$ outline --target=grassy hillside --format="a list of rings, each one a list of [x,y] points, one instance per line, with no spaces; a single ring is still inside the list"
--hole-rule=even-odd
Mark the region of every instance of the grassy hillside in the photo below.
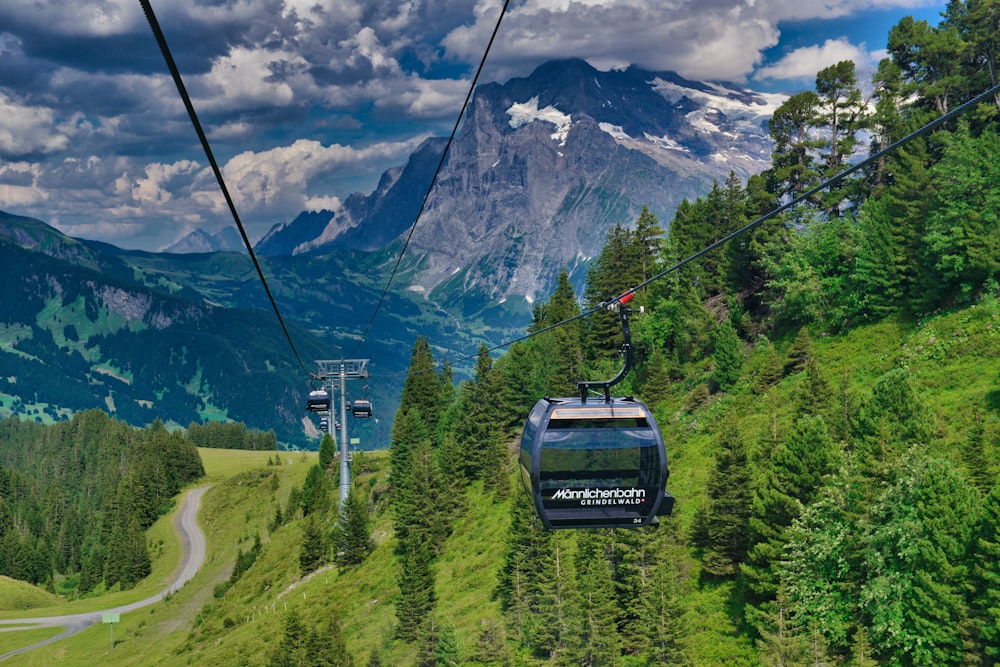
[[[297,611],[306,629],[325,627],[333,614],[342,619],[347,651],[362,665],[375,653],[384,665],[416,664],[419,647],[394,640],[397,565],[391,521],[385,496],[388,457],[375,452],[356,465],[355,483],[369,495],[375,549],[361,565],[345,570],[329,564],[302,578],[298,561],[304,520],[297,518],[270,530],[277,506],[285,510],[293,488],[300,488],[316,454],[282,453],[281,465],[274,465],[269,452],[202,450],[207,477],[214,486],[205,496],[200,521],[209,538],[208,561],[194,580],[164,603],[126,615],[115,629],[116,648],[109,649],[107,627],[95,626],[76,636],[11,659],[10,665],[179,665],[266,666],[282,638],[288,613]],[[670,491],[678,498],[676,515],[663,524],[677,587],[685,657],[694,665],[760,664],[753,641],[742,631],[732,604],[739,594],[733,581],[702,578],[699,553],[686,545],[713,464],[715,432],[721,422],[734,418],[757,460],[767,455],[768,434],[790,425],[806,374],[792,374],[763,391],[756,391],[749,372],[735,391],[710,397],[698,390],[697,368],[689,381],[675,383],[658,412],[671,459]],[[886,371],[905,366],[915,379],[922,397],[933,412],[934,453],[962,468],[961,446],[976,415],[988,422],[988,461],[996,470],[1000,411],[1000,310],[993,301],[960,311],[932,316],[918,322],[888,321],[835,337],[814,331],[815,352],[831,390],[849,403]],[[464,491],[463,509],[436,563],[436,622],[451,628],[463,664],[472,664],[478,642],[491,631],[500,636],[513,631],[493,596],[510,518],[510,499],[486,494],[477,483]],[[230,575],[237,552],[249,551],[257,534],[263,542],[259,558],[236,583],[216,597]],[[151,579],[165,576],[176,562],[176,547],[158,524],[150,538],[165,544]],[[571,555],[578,535],[562,531],[557,537]],[[95,609],[105,597],[73,604]],[[778,352],[784,356],[792,340],[777,341]],[[3,647],[11,646],[9,637],[0,636]],[[521,493],[510,475],[512,493]],[[522,654],[524,664],[536,662]],[[507,649],[516,655],[512,640]]]

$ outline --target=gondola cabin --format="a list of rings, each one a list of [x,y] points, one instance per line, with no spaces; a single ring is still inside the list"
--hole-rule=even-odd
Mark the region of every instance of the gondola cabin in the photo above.
[[[370,401],[365,399],[354,400],[351,407],[352,415],[356,418],[370,418],[372,415],[372,405]]]
[[[584,402],[581,398],[553,398],[540,400],[529,415],[522,437],[519,460],[524,486],[533,499],[539,518],[547,529],[574,528],[640,527],[657,523],[657,516],[671,514],[674,498],[664,490],[669,472],[663,439],[651,413],[645,405],[633,398],[612,397],[606,400],[598,399]]]
[[[328,392],[324,390],[314,390],[309,393],[307,400],[307,412],[326,413],[330,411],[331,403],[330,397]]]

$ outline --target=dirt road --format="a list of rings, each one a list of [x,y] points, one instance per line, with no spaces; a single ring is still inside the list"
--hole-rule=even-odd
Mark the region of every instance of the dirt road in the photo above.
[[[174,526],[181,540],[182,554],[181,561],[168,587],[158,594],[133,603],[103,610],[79,614],[0,620],[0,632],[11,632],[48,627],[65,627],[63,632],[40,642],[1,654],[0,661],[10,657],[73,635],[102,620],[102,614],[111,612],[126,613],[151,605],[178,590],[196,574],[204,562],[206,553],[206,539],[196,520],[202,497],[209,486],[193,489],[185,495],[174,520]]]

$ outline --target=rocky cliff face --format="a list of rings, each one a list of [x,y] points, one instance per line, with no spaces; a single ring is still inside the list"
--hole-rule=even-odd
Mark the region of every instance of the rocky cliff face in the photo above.
[[[768,167],[771,148],[765,122],[783,99],[724,84],[687,81],[673,73],[654,73],[635,68],[601,73],[579,59],[547,63],[527,77],[479,87],[407,251],[421,264],[408,289],[430,295],[443,284],[483,292],[493,298],[545,298],[562,266],[573,270],[600,252],[608,230],[618,222],[631,224],[645,204],[666,226],[680,201],[706,193],[714,181],[723,181],[731,170],[742,178]],[[298,254],[336,248],[377,249],[409,231],[444,146],[442,139],[424,144],[403,167],[386,172],[377,190],[369,196],[352,195],[317,234],[318,225],[290,224],[274,230],[258,246],[263,254]]]

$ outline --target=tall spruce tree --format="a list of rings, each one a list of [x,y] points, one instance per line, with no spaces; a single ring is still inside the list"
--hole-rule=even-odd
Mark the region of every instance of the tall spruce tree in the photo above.
[[[301,572],[307,574],[316,570],[326,561],[326,547],[320,523],[315,514],[307,516],[303,528],[302,539],[299,554],[299,561]]]
[[[981,517],[975,534],[971,578],[971,588],[968,597],[978,631],[978,642],[985,664],[1000,664],[1000,482],[998,482],[987,495],[983,503]]]
[[[804,417],[799,419],[789,433],[771,453],[769,468],[754,492],[750,521],[753,543],[741,568],[748,578],[752,589],[762,599],[772,599],[777,592],[779,581],[778,565],[783,556],[783,550],[788,538],[788,530],[803,508],[813,500],[824,478],[831,470],[833,459],[833,443],[824,421],[818,417]]]
[[[331,466],[333,465],[336,453],[336,447],[333,436],[329,433],[325,433],[321,440],[319,448],[319,457],[318,461],[320,468],[326,471],[330,470]]]
[[[860,598],[871,640],[882,660],[897,665],[959,665],[972,657],[966,641],[971,624],[970,611],[966,597],[969,557],[980,515],[980,502],[977,491],[961,477],[948,461],[926,460],[912,451],[901,463],[895,475],[896,483],[886,489],[872,509],[870,527],[863,538],[865,580]]]
[[[489,488],[497,488],[507,479],[504,470],[505,444],[505,430],[497,399],[499,393],[497,384],[498,379],[492,368],[492,360],[484,343],[479,349],[475,376],[472,381],[462,385],[459,414],[452,433],[461,453],[461,472],[467,480],[483,479]]]
[[[537,337],[534,343],[538,351],[533,357],[535,371],[540,379],[540,386],[544,396],[574,395],[577,382],[583,379],[583,333],[578,319]],[[581,311],[567,272],[563,268],[558,276],[556,289],[548,302],[537,307],[529,330],[536,332],[579,315]]]
[[[720,391],[728,392],[735,388],[741,375],[743,361],[742,344],[730,320],[727,319],[716,328],[714,343],[712,380]]]
[[[396,629],[397,638],[410,642],[418,641],[427,634],[427,622],[436,602],[435,581],[432,565],[433,556],[432,546],[428,541],[411,538],[401,542],[397,548],[397,554],[399,561],[399,572],[397,582],[399,589],[399,595],[396,601],[396,616],[398,623]]]
[[[967,124],[963,123],[954,133],[946,135],[944,155],[932,170],[936,186],[934,190],[923,239],[927,249],[927,271],[936,275],[937,299],[927,302],[932,306],[960,295],[974,293],[982,288],[987,280],[1000,274],[1000,165],[997,156],[1000,152],[1000,138],[995,131],[986,131],[977,138],[970,134]]]
[[[580,534],[577,541],[578,552],[576,556],[576,592],[572,609],[570,630],[565,655],[572,664],[591,665],[615,665],[620,661],[622,642],[618,626],[619,611],[616,604],[612,566],[609,560],[610,539],[608,533],[603,531],[588,531]]]
[[[752,508],[752,471],[748,463],[747,448],[736,424],[731,422],[723,425],[718,438],[718,447],[713,468],[709,475],[707,486],[707,501],[699,517],[701,541],[704,551],[702,562],[704,569],[712,575],[726,577],[738,571],[739,564],[744,560],[751,543],[749,522]]]
[[[336,540],[336,563],[348,566],[360,564],[366,558],[373,548],[370,531],[369,520],[369,514],[366,493],[355,483],[350,489],[341,521],[335,530]]]
[[[860,463],[873,475],[880,477],[900,455],[914,447],[924,448],[930,440],[932,432],[932,414],[919,395],[909,372],[903,368],[890,371],[876,379],[870,391],[863,397],[856,417],[852,423],[852,447]]]
[[[511,504],[511,522],[506,539],[502,563],[494,596],[500,600],[501,606],[511,620],[515,637],[538,657],[551,657],[564,646],[567,604],[565,586],[566,574],[560,571],[558,544],[554,533],[545,530],[535,516],[532,504],[525,493],[517,493]]]

